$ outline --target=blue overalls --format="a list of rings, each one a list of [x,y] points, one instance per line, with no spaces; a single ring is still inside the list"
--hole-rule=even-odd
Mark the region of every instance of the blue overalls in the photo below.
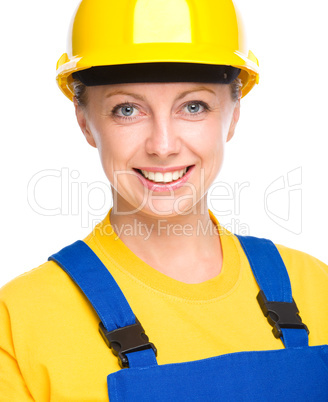
[[[101,320],[99,329],[105,341],[119,359],[120,365],[125,368],[107,376],[109,401],[281,401],[328,401],[328,345],[308,347],[308,331],[298,314],[298,310],[292,297],[290,281],[283,261],[276,247],[271,241],[248,236],[237,236],[249,261],[256,280],[261,290],[257,297],[261,308],[273,328],[274,336],[282,338],[285,349],[233,353],[185,363],[158,365],[156,359],[157,352],[154,344],[150,342],[141,325],[133,313],[121,290],[107,269],[92,250],[83,241],[78,241],[49,257],[64,269],[82,290],[93,306]]]

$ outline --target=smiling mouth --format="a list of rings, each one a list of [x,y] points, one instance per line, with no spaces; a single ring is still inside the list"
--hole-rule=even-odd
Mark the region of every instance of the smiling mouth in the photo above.
[[[183,169],[175,171],[169,172],[158,172],[142,170],[138,169],[133,169],[136,171],[140,174],[146,179],[154,183],[171,183],[180,179],[186,174],[193,165],[192,165]]]

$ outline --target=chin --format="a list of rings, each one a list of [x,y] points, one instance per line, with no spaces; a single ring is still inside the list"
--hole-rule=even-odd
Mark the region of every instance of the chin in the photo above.
[[[178,199],[176,199],[175,202],[169,201],[165,202],[164,200],[153,200],[150,205],[148,202],[142,209],[142,212],[155,218],[163,219],[166,218],[172,218],[177,217],[181,215],[188,215],[196,212],[196,205],[188,199],[177,202]]]

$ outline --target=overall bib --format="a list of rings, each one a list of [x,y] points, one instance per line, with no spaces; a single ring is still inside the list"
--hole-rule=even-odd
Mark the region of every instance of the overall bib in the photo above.
[[[119,359],[120,364],[124,369],[107,376],[109,401],[281,401],[328,401],[328,345],[308,347],[308,331],[298,314],[297,308],[292,296],[291,287],[286,267],[275,245],[269,240],[246,236],[237,236],[249,261],[256,280],[261,290],[257,297],[261,308],[273,328],[273,335],[282,339],[285,348],[278,350],[240,352],[184,363],[158,365],[156,359],[157,350],[149,340],[115,280],[93,251],[82,241],[78,241],[48,258],[65,270],[81,289],[94,307],[101,321],[99,329],[105,341]]]

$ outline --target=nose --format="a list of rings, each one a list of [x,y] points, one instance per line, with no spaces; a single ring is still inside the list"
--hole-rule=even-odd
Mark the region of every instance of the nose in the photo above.
[[[174,127],[174,123],[169,116],[163,116],[159,117],[154,117],[150,129],[149,135],[146,141],[146,152],[150,155],[155,155],[162,159],[166,159],[169,155],[179,154],[181,147],[181,140],[179,136]]]

